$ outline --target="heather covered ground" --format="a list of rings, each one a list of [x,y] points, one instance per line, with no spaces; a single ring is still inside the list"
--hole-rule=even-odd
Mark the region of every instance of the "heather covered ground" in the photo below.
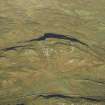
[[[0,105],[83,105],[105,105],[105,1],[103,0],[41,0],[0,0]],[[73,45],[68,45],[68,41],[56,39],[49,39],[45,41],[41,41],[25,42],[24,41],[38,37],[48,32],[50,32],[72,36],[84,42],[89,45],[89,47],[76,43],[72,46]],[[13,50],[9,50],[7,51],[2,49],[8,48],[14,46],[22,46],[24,47],[19,47]],[[67,44],[54,44],[59,42]]]

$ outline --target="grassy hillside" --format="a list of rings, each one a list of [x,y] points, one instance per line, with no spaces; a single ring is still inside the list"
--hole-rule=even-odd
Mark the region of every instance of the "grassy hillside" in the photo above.
[[[55,0],[51,1],[47,0],[12,0],[0,0],[0,100],[0,105],[22,105],[22,103],[25,105],[73,105],[80,105],[84,104],[89,105],[97,105],[95,104],[104,105],[105,103],[105,47],[104,49],[105,43],[105,12],[105,0],[83,0]],[[59,42],[63,42],[68,43],[67,41],[56,39],[51,39],[44,41],[34,42],[30,42],[24,43],[24,41],[42,35],[47,32],[52,32],[61,34],[68,35],[75,37],[88,44],[90,48],[82,45],[76,44],[72,46],[61,44],[53,44]],[[54,97],[48,98],[43,97],[43,95],[59,94],[66,96],[69,96],[69,98]],[[7,48],[11,46],[15,46],[19,45],[27,45],[13,50],[5,51],[1,50],[3,48]]]

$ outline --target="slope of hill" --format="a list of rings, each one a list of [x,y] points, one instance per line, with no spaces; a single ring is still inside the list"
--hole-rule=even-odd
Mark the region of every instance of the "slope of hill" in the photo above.
[[[105,22],[104,24],[105,16],[105,0],[93,0],[95,1],[87,0],[77,0],[55,0],[51,1],[47,0],[12,0],[1,0],[0,3],[0,105],[68,105],[72,104],[76,105],[83,104],[96,105],[94,104],[105,105],[105,47]],[[51,32],[58,33],[75,37],[83,41],[88,44],[90,48],[82,45],[76,44],[74,46],[68,45],[68,41],[61,40],[55,39],[49,39],[45,41],[31,42],[24,43],[24,41],[37,37],[47,32]],[[21,46],[7,51],[2,49],[13,47],[14,46]]]

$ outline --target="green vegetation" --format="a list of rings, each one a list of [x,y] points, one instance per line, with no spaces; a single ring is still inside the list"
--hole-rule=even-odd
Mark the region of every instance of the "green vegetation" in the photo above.
[[[105,103],[104,101],[92,101],[85,99],[80,99],[82,98],[74,99],[52,98],[46,99],[42,97],[36,98],[39,93],[54,93],[67,95],[72,96],[78,95],[83,97],[87,96],[91,96],[105,98],[105,47],[104,49],[105,43],[105,12],[104,14],[105,8],[105,1],[103,0],[70,0],[51,0],[53,1],[45,0],[12,0],[14,1],[8,0],[0,0],[0,49],[10,47],[8,46],[22,45],[26,44],[28,45],[22,48],[18,48],[15,50],[8,51],[4,51],[0,50],[0,105],[15,105],[20,103],[24,103],[26,105],[72,105],[72,104],[76,105],[80,105],[84,104],[89,105],[94,105],[98,104],[100,105],[104,105]],[[86,48],[83,46],[78,45],[74,46],[67,46],[62,44],[54,45],[58,40],[52,39],[45,41],[38,42],[22,43],[26,40],[42,35],[46,32],[50,32],[59,33],[67,35],[71,35],[85,42],[91,46],[91,49]],[[35,94],[35,97],[30,95]],[[63,40],[60,41],[63,42]]]

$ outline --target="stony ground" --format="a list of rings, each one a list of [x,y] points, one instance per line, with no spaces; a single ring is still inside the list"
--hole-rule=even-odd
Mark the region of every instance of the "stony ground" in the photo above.
[[[103,0],[41,0],[0,0],[0,105],[104,105],[105,103],[105,21],[105,1]],[[50,32],[68,35],[75,37],[88,44],[89,48],[83,45],[77,43],[72,46],[63,44],[53,44],[59,42],[68,43],[67,41],[56,39],[49,39],[45,41],[33,42],[29,42],[25,43],[24,41],[37,37],[42,36],[45,32]],[[8,48],[12,46],[17,46],[18,44],[25,47],[19,47],[14,50],[10,50],[6,51],[1,49]]]

